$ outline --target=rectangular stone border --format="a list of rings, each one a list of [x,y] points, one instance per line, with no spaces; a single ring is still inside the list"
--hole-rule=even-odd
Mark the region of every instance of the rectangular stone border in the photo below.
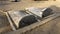
[[[46,23],[49,21],[54,19],[60,16],[60,13],[55,13],[51,15],[44,18],[43,20],[36,23],[30,25],[22,28],[15,31],[12,31],[5,34],[18,34],[16,33],[20,34],[24,33],[28,31],[30,31]]]

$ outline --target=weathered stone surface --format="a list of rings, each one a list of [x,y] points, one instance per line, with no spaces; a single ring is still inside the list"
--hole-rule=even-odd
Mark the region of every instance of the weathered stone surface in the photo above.
[[[10,11],[8,12],[10,16],[12,21],[13,21],[17,28],[21,27],[32,24],[33,23],[37,21],[36,17],[34,15],[26,13],[24,10],[19,10],[21,11]]]
[[[49,8],[43,8],[45,9],[40,8],[30,7],[31,8],[26,8],[27,12],[35,15],[36,16],[40,17],[41,18],[48,16],[52,13],[53,10]]]
[[[26,8],[27,11],[26,12],[33,14],[36,16],[42,17],[42,11],[41,10],[43,9],[32,7],[28,8]]]

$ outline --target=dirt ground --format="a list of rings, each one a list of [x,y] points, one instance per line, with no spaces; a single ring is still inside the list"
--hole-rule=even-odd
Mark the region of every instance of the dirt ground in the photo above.
[[[54,6],[60,7],[60,1],[35,1],[37,2],[31,1],[27,1],[15,2],[3,1],[1,2],[0,0],[0,10],[6,11],[13,10],[19,10],[29,7],[37,7],[42,8],[52,6],[56,5]],[[59,17],[55,19],[50,21],[50,22],[47,23],[41,26],[34,30],[30,32],[25,33],[28,34],[60,34],[60,17]],[[11,30],[9,23],[5,15],[5,14],[2,13],[2,15],[0,14],[1,15],[0,20],[0,33],[3,34],[7,32],[10,32]],[[59,10],[56,10],[56,12],[60,12],[59,9],[60,11],[60,9],[57,8],[53,8],[54,10],[57,9]]]

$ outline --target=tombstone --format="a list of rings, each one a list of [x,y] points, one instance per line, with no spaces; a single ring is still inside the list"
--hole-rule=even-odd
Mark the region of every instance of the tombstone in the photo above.
[[[19,10],[21,11],[8,11],[8,13],[10,16],[10,18],[15,26],[16,26],[17,30],[19,28],[22,28],[23,27],[31,24],[37,22],[37,20],[35,16],[31,14],[26,13],[24,10]]]
[[[48,8],[38,8],[32,7],[24,9],[28,11],[25,11],[36,16],[38,16],[39,19],[40,17],[40,19],[48,16],[52,13],[52,9]]]

